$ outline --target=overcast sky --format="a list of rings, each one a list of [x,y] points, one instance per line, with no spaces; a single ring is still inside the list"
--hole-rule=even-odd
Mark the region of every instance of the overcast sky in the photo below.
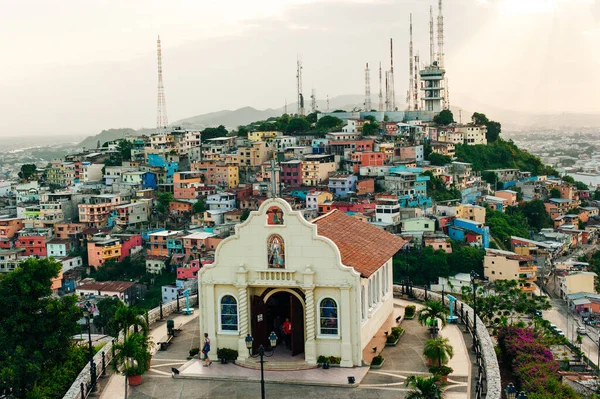
[[[295,100],[296,55],[300,53],[304,64],[304,89],[307,98],[314,86],[318,97],[364,93],[364,62],[374,67],[371,78],[373,98],[379,89],[375,69],[379,61],[389,67],[389,37],[394,39],[397,102],[404,100],[408,81],[408,18],[413,13],[415,46],[424,62],[428,59],[428,15],[430,3],[437,9],[437,0],[155,0],[59,0],[0,0],[0,35],[3,39],[0,55],[0,136],[22,134],[93,134],[110,127],[154,127],[156,122],[156,36],[161,34],[166,98],[169,122],[199,114],[250,105],[257,108],[278,107]],[[539,112],[599,112],[600,70],[600,0],[444,0],[446,65],[452,105],[485,110],[484,106]]]

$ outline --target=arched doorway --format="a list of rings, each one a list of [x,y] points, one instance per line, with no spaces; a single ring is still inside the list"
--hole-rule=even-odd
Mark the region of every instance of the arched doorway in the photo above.
[[[285,290],[271,290],[265,291],[262,296],[253,296],[252,301],[252,334],[254,338],[255,351],[261,344],[265,347],[269,346],[268,337],[271,331],[275,331],[278,337],[278,348],[281,348],[280,353],[284,353],[287,345],[289,348],[289,352],[293,357],[304,352],[305,336],[305,318],[303,302],[300,296],[295,291]],[[291,333],[288,338],[284,333],[282,327],[287,318],[291,323]]]

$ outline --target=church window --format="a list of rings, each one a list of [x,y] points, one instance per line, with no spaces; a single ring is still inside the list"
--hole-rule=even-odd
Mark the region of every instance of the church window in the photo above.
[[[338,335],[338,308],[337,304],[335,300],[331,298],[325,298],[321,300],[319,309],[320,311],[320,334],[325,335]]]
[[[226,295],[221,298],[220,305],[220,322],[222,331],[238,331],[238,325],[237,300],[231,295]]]
[[[268,268],[278,268],[282,269],[285,268],[285,249],[284,242],[282,237],[278,235],[272,235],[268,241]]]

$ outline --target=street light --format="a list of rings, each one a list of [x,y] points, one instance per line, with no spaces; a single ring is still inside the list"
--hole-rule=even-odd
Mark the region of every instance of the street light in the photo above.
[[[91,325],[90,321],[91,317],[91,305],[87,305],[83,307],[83,315],[86,320],[86,326],[88,330],[89,352],[90,369],[91,383],[91,391],[96,393],[96,366],[93,357],[94,357],[92,340],[91,337]]]
[[[270,353],[266,353],[266,352],[262,344],[258,347],[258,353],[253,355],[252,352],[253,342],[253,338],[249,333],[245,339],[246,346],[249,352],[249,356],[252,358],[260,357],[261,383],[261,398],[265,399],[264,362],[264,356],[269,357],[273,356],[277,342],[277,336],[273,330],[269,336],[269,339],[271,348]]]
[[[516,387],[514,386],[512,382],[509,382],[504,391],[505,391],[506,397],[508,399],[515,399],[517,391]]]
[[[525,392],[521,391],[517,397],[515,398],[518,399],[528,399],[527,394],[526,396]]]
[[[476,321],[477,317],[476,310],[476,290],[477,292],[476,279],[480,278],[478,274],[473,270],[472,270],[470,274],[472,286],[473,286],[473,335],[476,335]]]

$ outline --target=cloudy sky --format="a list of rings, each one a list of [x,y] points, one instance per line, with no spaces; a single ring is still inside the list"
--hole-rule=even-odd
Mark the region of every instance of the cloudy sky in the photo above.
[[[0,34],[3,43],[0,55],[0,136],[23,134],[93,134],[107,127],[155,127],[156,107],[156,36],[162,38],[165,89],[169,121],[213,111],[249,106],[258,108],[279,107],[295,99],[295,64],[298,53],[303,58],[305,94],[314,86],[318,97],[363,93],[364,63],[389,65],[389,37],[395,41],[396,90],[400,101],[406,93],[408,69],[408,17],[413,12],[415,46],[424,62],[428,57],[428,15],[430,3],[437,9],[437,0],[97,0],[93,1],[0,0]],[[600,70],[600,0],[444,0],[446,35],[445,53],[452,104],[465,107],[516,109],[532,112],[599,112]],[[375,70],[372,75],[372,92],[379,90]]]

